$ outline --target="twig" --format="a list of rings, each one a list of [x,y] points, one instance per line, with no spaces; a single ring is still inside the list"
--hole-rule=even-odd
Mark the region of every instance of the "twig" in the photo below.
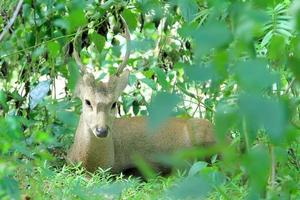
[[[285,93],[288,94],[289,91],[292,87],[295,81],[295,78],[293,78],[289,84],[287,88]]]
[[[5,27],[0,35],[0,42],[1,42],[5,35],[9,30],[11,28],[15,21],[22,6],[23,2],[23,0],[20,0],[18,3],[16,8],[14,12],[12,17],[8,23]]]
[[[182,92],[186,95],[197,101],[198,102],[194,104],[201,105],[206,109],[212,112],[214,112],[213,108],[212,108],[208,106],[199,99],[199,97],[192,93],[186,90],[177,83],[176,84],[176,85],[180,90]]]

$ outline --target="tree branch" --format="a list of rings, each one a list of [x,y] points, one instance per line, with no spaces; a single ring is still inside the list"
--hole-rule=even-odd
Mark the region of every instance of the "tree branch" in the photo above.
[[[5,35],[7,33],[14,23],[18,15],[23,3],[23,0],[19,0],[19,1],[15,10],[12,17],[9,21],[7,25],[4,28],[1,34],[0,35],[0,42],[1,42]]]

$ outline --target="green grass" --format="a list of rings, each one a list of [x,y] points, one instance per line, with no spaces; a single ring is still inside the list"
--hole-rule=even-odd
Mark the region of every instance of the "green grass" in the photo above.
[[[111,174],[109,170],[103,170],[99,169],[94,173],[89,173],[79,165],[76,166],[66,165],[64,160],[53,159],[52,161],[22,160],[23,166],[19,163],[15,177],[19,184],[21,192],[23,198],[28,197],[35,200],[62,199],[70,200],[117,199],[143,200],[162,199],[187,199],[228,200],[240,200],[247,199],[248,194],[253,195],[258,192],[251,193],[251,178],[243,165],[237,164],[238,160],[231,159],[224,157],[223,159],[212,162],[213,164],[207,165],[203,162],[196,162],[191,167],[184,170],[173,170],[172,174],[168,176],[156,176],[146,181],[139,177],[135,176],[126,176],[122,173],[116,174]],[[288,199],[295,200],[300,199],[300,192],[299,183],[300,177],[297,160],[299,151],[295,148],[297,150],[294,156],[289,156],[289,163],[285,157],[277,157],[278,163],[276,171],[276,184],[272,187],[268,182],[266,190],[262,192],[264,199],[269,200],[275,200]],[[261,167],[260,161],[255,161],[255,166]],[[0,186],[0,198],[1,196],[1,184]]]
[[[17,178],[21,184],[21,192],[24,197],[30,197],[33,199],[78,199],[82,200],[105,199],[134,199],[132,200],[173,199],[176,197],[176,192],[180,192],[180,190],[176,191],[176,186],[181,184],[181,181],[185,179],[187,173],[179,172],[169,176],[158,176],[147,181],[143,181],[141,178],[132,176],[126,177],[122,173],[113,175],[108,171],[104,171],[100,169],[93,174],[86,171],[79,166],[64,166],[61,168],[54,169],[45,163],[44,167],[33,168],[30,172],[27,167],[26,170],[18,170]],[[205,199],[233,199],[243,199],[247,193],[245,192],[245,188],[239,185],[239,179],[237,178],[219,186],[206,195]],[[187,193],[182,195],[187,195],[187,199],[196,199],[194,198],[189,198]],[[204,199],[199,196],[199,199]],[[191,185],[190,187],[195,187]]]
[[[158,199],[163,194],[164,190],[173,183],[176,178],[174,175],[166,178],[159,176],[146,182],[141,180],[140,178],[130,176],[126,177],[122,174],[113,175],[108,171],[104,171],[100,169],[93,174],[86,172],[83,168],[79,167],[64,166],[63,168],[50,170],[48,167],[42,168],[39,167],[35,169],[31,175],[24,176],[20,170],[19,172],[18,179],[23,179],[22,184],[22,193],[35,199],[81,199],[85,200],[92,199],[113,199],[117,198],[124,199]]]

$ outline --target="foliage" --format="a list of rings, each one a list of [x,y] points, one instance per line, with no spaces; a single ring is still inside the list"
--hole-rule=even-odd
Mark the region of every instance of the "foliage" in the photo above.
[[[17,199],[29,197],[40,199],[90,199],[94,198],[149,199],[193,199],[198,198],[219,199],[300,199],[300,164],[299,71],[300,56],[299,52],[300,5],[298,1],[286,0],[251,0],[247,1],[215,0],[169,0],[135,0],[81,1],[25,0],[21,10],[13,25],[0,43],[0,199]],[[128,66],[131,70],[128,87],[120,99],[118,107],[122,116],[149,115],[151,126],[157,126],[169,116],[206,118],[213,122],[219,142],[215,149],[195,149],[180,153],[166,162],[174,166],[174,171],[184,158],[203,158],[210,153],[217,154],[222,152],[222,158],[213,155],[209,163],[198,162],[168,177],[152,177],[146,182],[101,171],[91,175],[79,167],[63,166],[65,154],[71,142],[78,120],[81,104],[72,95],[80,73],[71,55],[74,48],[72,44],[77,29],[81,27],[81,43],[75,48],[80,49],[81,58],[91,69],[99,72],[96,77],[101,80],[115,73],[124,51],[124,41],[121,35],[123,29],[120,14],[127,21],[133,39],[130,44],[132,52]],[[18,1],[5,1],[0,1],[0,33],[4,30],[13,13]]]

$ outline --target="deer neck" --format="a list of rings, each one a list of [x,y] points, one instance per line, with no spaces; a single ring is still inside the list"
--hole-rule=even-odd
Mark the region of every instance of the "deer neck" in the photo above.
[[[74,153],[78,155],[73,155],[78,157],[78,161],[82,162],[83,166],[87,168],[90,171],[95,171],[99,167],[105,169],[113,167],[114,161],[114,147],[113,143],[112,134],[110,134],[105,138],[98,138],[94,136],[90,129],[85,122],[85,121],[81,115],[79,122],[78,127],[76,131],[75,140],[73,149],[76,149]]]

